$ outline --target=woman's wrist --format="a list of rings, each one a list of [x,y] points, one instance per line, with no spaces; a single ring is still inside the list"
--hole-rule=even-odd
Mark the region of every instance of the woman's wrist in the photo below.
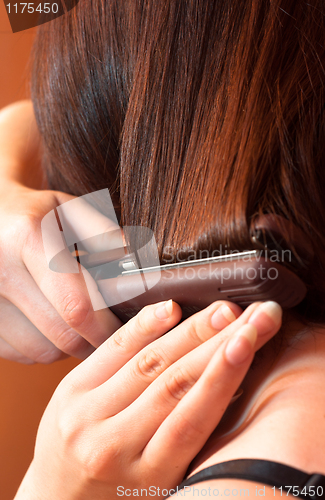
[[[40,189],[44,188],[44,176],[41,161],[41,141],[36,122],[32,105],[30,101],[23,101],[13,104],[5,108],[0,111],[0,184],[7,183],[16,182],[28,187],[36,189]]]
[[[0,147],[0,189],[6,189],[14,185],[19,185],[38,190],[47,188],[47,184],[45,175],[41,166],[41,162],[36,157],[35,161],[24,162],[16,158],[2,154]]]
[[[27,471],[23,480],[13,500],[42,500],[41,496],[37,491],[37,486],[34,482],[33,477],[33,462]]]
[[[27,186],[23,183],[18,180],[13,176],[1,175],[0,173],[0,196],[3,201],[7,196],[8,195],[12,196],[14,192],[15,193],[19,194],[20,191],[24,191],[30,189],[30,186]],[[1,163],[1,158],[0,161]]]

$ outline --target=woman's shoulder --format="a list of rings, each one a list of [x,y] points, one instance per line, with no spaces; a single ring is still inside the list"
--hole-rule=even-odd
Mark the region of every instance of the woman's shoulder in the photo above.
[[[205,496],[209,498],[224,497],[256,497],[261,496],[266,499],[295,496],[301,490],[306,493],[305,499],[309,498],[308,494],[316,493],[315,498],[325,498],[325,455],[323,451],[325,444],[324,412],[320,404],[305,404],[293,405],[292,412],[280,407],[281,399],[278,394],[278,407],[267,417],[263,415],[263,409],[255,416],[256,420],[242,430],[225,445],[226,438],[218,440],[216,433],[212,436],[194,463],[188,482],[184,482],[184,494],[186,498],[196,498]],[[291,397],[283,391],[282,395],[288,405]],[[246,462],[251,462],[248,468]],[[314,407],[314,411],[309,410]]]
[[[325,412],[325,394],[323,390],[325,382],[325,336],[321,338],[317,344],[319,349],[315,348],[314,340],[307,336],[306,341],[288,352],[283,360],[269,370],[262,364],[248,373],[242,385],[244,391],[242,396],[233,404],[229,406],[222,420],[201,451],[192,463],[184,490],[185,498],[196,498],[202,496],[212,498],[224,496],[279,498],[285,496],[297,496],[297,488],[314,481],[318,488],[315,498],[325,497],[325,428],[324,424]],[[307,490],[305,498],[313,491]],[[231,474],[224,476],[230,470]]]
[[[216,464],[202,470],[186,479],[178,488],[178,491],[182,491],[191,498],[197,495],[202,496],[257,496],[270,497],[287,496],[291,494],[295,497],[299,495],[306,499],[314,496],[323,498],[325,494],[325,476],[317,473],[313,474],[291,467],[281,463],[267,460],[253,459],[237,459]]]
[[[245,397],[245,390],[242,397],[227,410],[221,422],[192,464],[191,475],[207,467],[223,462],[239,459],[257,459],[278,462],[310,474],[314,473],[325,474],[325,428],[324,424],[325,412],[325,394],[323,389],[325,382],[325,366],[322,359],[317,370],[317,363],[315,358],[314,368],[310,369],[307,364],[293,364],[285,373],[274,372],[272,379],[263,381],[252,394]]]

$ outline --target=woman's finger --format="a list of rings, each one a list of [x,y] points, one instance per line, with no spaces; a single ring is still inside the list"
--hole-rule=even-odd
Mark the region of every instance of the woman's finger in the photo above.
[[[14,279],[6,281],[6,286],[2,288],[2,293],[5,298],[16,306],[41,333],[60,350],[66,353],[83,359],[93,352],[94,348],[70,326],[64,322],[57,312],[43,294],[27,271],[17,266],[14,271]]]
[[[56,321],[57,327],[50,329],[49,339],[62,350],[69,353],[65,348],[65,344],[70,342],[62,332],[60,327],[64,322],[67,326],[68,336],[73,331],[78,335],[95,347],[97,347],[122,325],[121,321],[109,310],[99,292],[96,283],[90,275],[85,271],[86,276],[94,291],[98,310],[94,310],[93,299],[89,295],[89,285],[82,272],[78,272],[78,262],[67,252],[63,257],[65,273],[60,267],[57,273],[50,269],[43,246],[44,240],[50,245],[52,240],[58,245],[55,235],[61,233],[57,225],[55,215],[53,211],[53,205],[61,201],[74,203],[80,199],[61,193],[55,193],[48,191],[48,198],[49,212],[42,197],[41,200],[43,212],[24,221],[26,227],[22,227],[20,244],[22,245],[21,256],[24,265],[33,278],[42,293],[61,319],[61,323]],[[89,210],[92,216],[92,231],[94,228],[102,234],[111,229],[113,223],[97,211],[98,221],[94,215],[95,209],[90,206]],[[80,241],[76,231],[84,220],[84,212],[82,218],[76,222],[76,228],[71,221],[71,238]],[[82,345],[80,350],[73,354],[79,357],[84,357]],[[50,215],[49,224],[41,225],[42,220]],[[83,224],[84,232],[80,235],[81,239],[86,236],[87,232]],[[93,234],[90,230],[89,235]]]
[[[104,383],[118,371],[131,359],[146,346],[167,332],[181,320],[181,310],[178,304],[171,300],[144,307],[140,312],[119,329],[87,359],[81,364],[76,367],[69,375],[70,379],[86,390],[94,389]]]
[[[108,189],[104,189],[79,197],[74,197],[66,193],[56,191],[55,194],[60,204],[57,210],[65,237],[72,238],[74,243],[81,243],[83,248],[90,253],[96,253],[118,248],[124,246],[123,233],[118,223],[115,212]],[[93,203],[106,212],[106,216],[99,211],[90,203]]]
[[[61,273],[55,273],[49,268],[42,250],[42,239],[34,236],[35,242],[35,246],[29,246],[24,253],[24,262],[29,272],[32,276],[43,295],[51,305],[55,311],[58,319],[55,323],[56,327],[50,330],[50,340],[62,350],[66,353],[66,335],[62,335],[62,324],[67,325],[66,330],[70,335],[73,330],[75,337],[79,336],[95,347],[97,347],[107,339],[123,323],[107,308],[95,311],[93,307],[84,278],[83,274]],[[83,357],[82,345],[79,353],[79,346],[76,356]]]
[[[170,367],[141,394],[136,400],[120,413],[107,421],[111,426],[114,419],[118,419],[119,425],[124,422],[125,426],[132,426],[132,431],[136,437],[133,443],[134,447],[140,452],[154,435],[161,424],[200,377],[214,354],[220,346],[219,334],[190,352]],[[268,302],[260,304],[258,313],[256,306],[249,322],[254,325],[258,332],[258,339],[255,345],[256,350],[277,332],[281,324],[281,307],[273,302]],[[241,320],[241,327],[243,314],[237,321],[231,324],[228,328],[234,327],[237,322],[238,329]],[[142,408],[155,408],[154,412],[143,413]],[[142,417],[140,422],[137,417],[140,413]],[[231,400],[233,392],[228,396]]]
[[[180,401],[170,415],[164,420],[156,433],[145,448],[142,457],[143,464],[147,463],[149,467],[161,470],[168,462],[169,480],[176,484],[182,479],[189,463],[201,449],[210,435],[217,426],[230,402],[232,396],[243,380],[253,359],[255,345],[257,337],[257,328],[251,324],[246,324],[241,327],[214,355],[198,381]]]
[[[239,326],[247,322],[260,303],[253,303],[245,312],[240,315],[241,309],[235,304],[224,301],[217,301],[205,309],[195,314],[167,333],[164,337],[153,342],[141,351],[128,362],[115,374],[89,395],[92,408],[96,410],[96,417],[101,418],[107,418],[121,411],[135,401],[158,376],[170,366],[189,352],[213,337],[213,349],[217,349],[227,337],[237,330]],[[88,363],[88,377],[91,377],[91,373],[97,373],[95,368],[98,364],[98,354],[104,347],[104,345],[84,363],[75,369],[82,370],[85,364]],[[101,361],[101,366],[107,366],[106,372],[108,375],[110,363]],[[110,354],[106,351],[106,360]],[[208,350],[208,355],[213,353]],[[105,344],[109,345],[110,340]]]
[[[33,360],[23,355],[1,338],[0,339],[0,358],[25,364],[33,364],[34,362]]]
[[[62,358],[63,353],[38,330],[18,308],[4,297],[0,297],[0,337],[22,355],[35,362],[42,363],[50,363]]]
[[[242,311],[239,306],[226,301],[218,301],[186,320],[162,337],[150,343],[144,342],[136,328],[130,322],[120,329],[121,336],[129,323],[129,331],[139,340],[131,342],[138,347],[138,355],[134,349],[133,357],[129,356],[130,361],[126,364],[126,356],[119,366],[119,370],[101,386],[94,390],[91,395],[92,407],[98,407],[98,417],[106,418],[121,411],[134,401],[162,372],[186,354],[217,334],[219,343],[223,342],[223,336],[220,332],[240,315]],[[97,353],[94,353],[93,360],[96,364]],[[111,355],[106,350],[106,358]],[[124,390],[116,391],[117,386]],[[114,336],[107,343],[113,342]],[[154,340],[153,334],[151,340]]]

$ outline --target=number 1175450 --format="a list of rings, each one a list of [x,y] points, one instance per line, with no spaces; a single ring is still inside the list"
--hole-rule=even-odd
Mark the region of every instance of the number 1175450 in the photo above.
[[[320,484],[320,486],[306,486],[301,489],[297,486],[290,486],[272,487],[273,492],[274,490],[274,496],[276,491],[280,491],[281,492],[281,496],[288,496],[288,495],[304,497],[303,496],[309,497],[310,496],[317,498],[317,497],[322,498],[323,498],[323,488]]]
[[[20,3],[10,4],[10,3],[6,5],[9,14],[13,14],[30,13],[30,14],[38,12],[39,13],[43,13],[47,14],[52,13],[54,14],[58,13],[59,7],[58,3]]]

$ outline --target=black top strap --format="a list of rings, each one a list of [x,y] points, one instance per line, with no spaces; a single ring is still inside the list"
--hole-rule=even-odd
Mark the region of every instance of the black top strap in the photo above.
[[[325,476],[321,474],[308,474],[298,469],[279,463],[266,460],[252,459],[239,459],[220,463],[207,468],[200,471],[181,483],[178,487],[178,491],[186,486],[190,486],[200,482],[215,479],[228,478],[249,480],[273,487],[277,488],[282,487],[282,494],[286,497],[290,487],[298,486],[299,492],[296,488],[294,493],[291,489],[291,494],[297,497],[306,499],[317,500],[325,498]]]

